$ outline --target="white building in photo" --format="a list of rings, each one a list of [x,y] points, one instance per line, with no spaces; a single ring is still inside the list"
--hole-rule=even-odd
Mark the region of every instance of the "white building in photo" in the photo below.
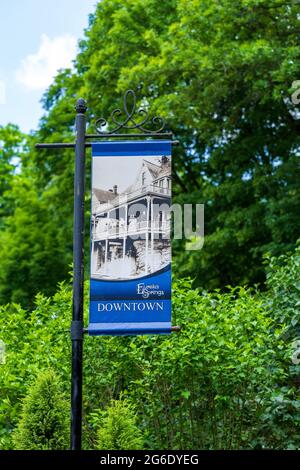
[[[139,166],[136,171],[136,175],[132,175],[133,183],[124,191],[119,194],[117,180],[112,189],[104,190],[93,187],[92,194],[92,234],[91,277],[95,279],[132,279],[156,272],[168,265],[171,260],[170,235],[171,176],[171,168],[170,157],[158,157],[138,158]]]

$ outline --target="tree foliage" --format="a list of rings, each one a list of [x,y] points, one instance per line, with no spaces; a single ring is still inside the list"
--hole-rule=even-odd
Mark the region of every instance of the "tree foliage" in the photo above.
[[[276,256],[293,249],[300,232],[299,217],[300,206],[299,187],[299,122],[296,105],[291,102],[292,82],[299,77],[299,62],[297,2],[283,2],[279,0],[170,0],[166,2],[155,0],[104,0],[99,2],[82,39],[74,70],[67,69],[59,72],[43,99],[45,112],[35,135],[30,138],[30,150],[22,165],[21,184],[35,192],[42,216],[34,231],[44,233],[33,249],[30,240],[25,246],[20,242],[22,227],[14,227],[13,219],[6,219],[4,240],[11,238],[9,251],[0,263],[3,289],[2,298],[6,302],[13,298],[26,304],[28,296],[7,287],[11,280],[11,269],[16,255],[24,260],[18,268],[31,296],[41,290],[48,294],[55,292],[55,283],[65,278],[71,258],[73,195],[73,153],[66,149],[60,152],[33,150],[36,141],[68,141],[73,138],[75,101],[80,95],[88,100],[89,129],[97,116],[108,116],[113,109],[120,106],[121,95],[128,88],[139,89],[139,104],[151,105],[151,113],[163,115],[181,145],[174,150],[173,169],[174,202],[205,203],[205,243],[202,251],[186,252],[182,243],[174,243],[175,272],[181,275],[191,275],[197,284],[209,289],[226,285],[262,283],[265,279],[263,257],[266,251]],[[13,214],[21,204],[28,220],[36,218],[36,205],[28,198],[19,199],[13,190],[11,197],[15,202]],[[39,280],[39,259],[46,263],[49,282],[43,277]],[[46,249],[52,250],[50,257],[59,261],[57,267],[42,255]],[[87,189],[89,186],[90,162],[87,158]],[[26,261],[27,244],[30,252]]]
[[[0,257],[1,261],[0,280],[0,305],[8,301],[19,302],[27,306],[32,306],[37,292],[41,290],[48,295],[55,291],[58,281],[67,277],[71,261],[72,233],[71,225],[68,230],[65,223],[63,229],[59,227],[56,211],[53,205],[49,205],[44,195],[39,196],[34,187],[31,186],[31,181],[21,176],[15,176],[13,186],[10,196],[14,198],[15,209],[12,215],[6,217],[4,230],[0,232]]]
[[[0,303],[9,305],[0,307],[0,336],[6,346],[6,363],[0,365],[0,447],[11,448],[13,431],[17,424],[21,398],[27,394],[38,371],[49,368],[60,374],[65,393],[69,382],[71,295],[69,285],[59,282],[67,279],[72,252],[74,154],[67,149],[57,153],[33,148],[36,142],[71,141],[74,133],[74,103],[81,95],[88,100],[89,131],[96,116],[108,116],[113,109],[120,106],[120,98],[127,88],[139,89],[139,104],[164,117],[180,144],[174,151],[173,166],[174,202],[205,203],[205,244],[201,251],[186,252],[181,242],[174,243],[174,322],[182,324],[182,332],[168,337],[87,338],[85,343],[84,404],[85,448],[97,448],[97,429],[93,424],[94,409],[108,409],[112,400],[128,399],[137,411],[137,421],[147,448],[182,449],[299,448],[299,365],[291,362],[293,344],[299,337],[299,248],[291,256],[300,233],[299,160],[299,110],[291,100],[291,85],[300,74],[298,8],[297,1],[263,0],[102,0],[97,6],[80,45],[74,68],[60,71],[43,98],[44,113],[36,133],[25,138],[15,125],[0,128]],[[270,253],[265,293],[241,286],[265,282],[264,253]],[[200,289],[191,290],[191,280],[177,278],[188,275]],[[87,158],[87,189],[90,177],[90,162]],[[86,210],[86,225],[89,230],[89,214]]]
[[[25,136],[21,132],[17,126],[9,123],[6,127],[0,126],[0,229],[4,228],[3,227],[4,218],[8,215],[13,212],[14,203],[9,196],[11,187],[12,187],[13,177],[15,175],[16,169],[20,163],[20,156],[22,155]]]
[[[101,416],[97,421],[99,425],[97,435],[98,439],[97,446],[99,450],[143,450],[143,440],[141,431],[137,425],[135,411],[127,400],[114,400],[108,408],[104,411],[99,410],[98,417]]]
[[[182,332],[168,336],[113,337],[85,337],[83,406],[84,448],[97,448],[99,420],[95,420],[96,409],[108,410],[112,400],[127,399],[136,411],[137,424],[142,433],[145,449],[223,449],[266,448],[276,449],[299,448],[299,390],[295,378],[299,372],[299,366],[291,362],[293,352],[289,335],[290,323],[287,317],[279,320],[277,306],[283,296],[278,284],[299,283],[298,250],[284,263],[273,260],[271,266],[281,264],[279,282],[277,270],[272,270],[268,278],[269,288],[264,294],[236,286],[225,293],[218,291],[207,293],[191,289],[191,280],[182,280],[174,283],[173,300],[174,323],[182,325]],[[11,448],[11,434],[17,423],[20,410],[20,398],[26,394],[39,370],[51,368],[60,376],[65,393],[69,393],[70,358],[69,324],[71,317],[71,289],[63,284],[52,299],[39,294],[34,310],[27,311],[14,304],[0,309],[1,338],[6,346],[6,363],[1,365],[0,386],[0,448]],[[296,312],[299,296],[290,295],[288,303],[289,312]]]
[[[28,394],[23,402],[23,406],[19,423],[13,437],[15,448],[19,450],[63,450],[68,448],[69,427],[68,410],[68,403],[61,391],[58,379],[55,373],[50,370],[39,374],[36,381],[29,390]]]

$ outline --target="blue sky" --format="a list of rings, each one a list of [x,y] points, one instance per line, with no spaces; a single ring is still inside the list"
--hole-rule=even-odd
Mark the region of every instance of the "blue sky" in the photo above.
[[[83,32],[88,24],[88,15],[94,12],[97,0],[0,0],[0,125],[4,125],[10,122],[17,124],[25,132],[36,129],[43,112],[40,103],[41,96],[50,83],[57,69],[69,66],[76,53],[78,40],[83,37]]]

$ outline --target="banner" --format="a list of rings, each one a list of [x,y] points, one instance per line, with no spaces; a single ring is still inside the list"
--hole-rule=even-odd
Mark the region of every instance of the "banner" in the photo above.
[[[171,141],[147,141],[105,142],[92,144],[92,191],[91,214],[91,268],[90,291],[90,314],[88,331],[90,335],[119,335],[164,334],[171,332],[171,242],[170,238],[171,218],[170,208],[171,204]]]

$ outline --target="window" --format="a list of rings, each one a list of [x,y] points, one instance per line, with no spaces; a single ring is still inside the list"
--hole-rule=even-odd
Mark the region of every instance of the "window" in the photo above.
[[[146,177],[146,175],[144,171],[142,174],[142,185],[145,185]]]

